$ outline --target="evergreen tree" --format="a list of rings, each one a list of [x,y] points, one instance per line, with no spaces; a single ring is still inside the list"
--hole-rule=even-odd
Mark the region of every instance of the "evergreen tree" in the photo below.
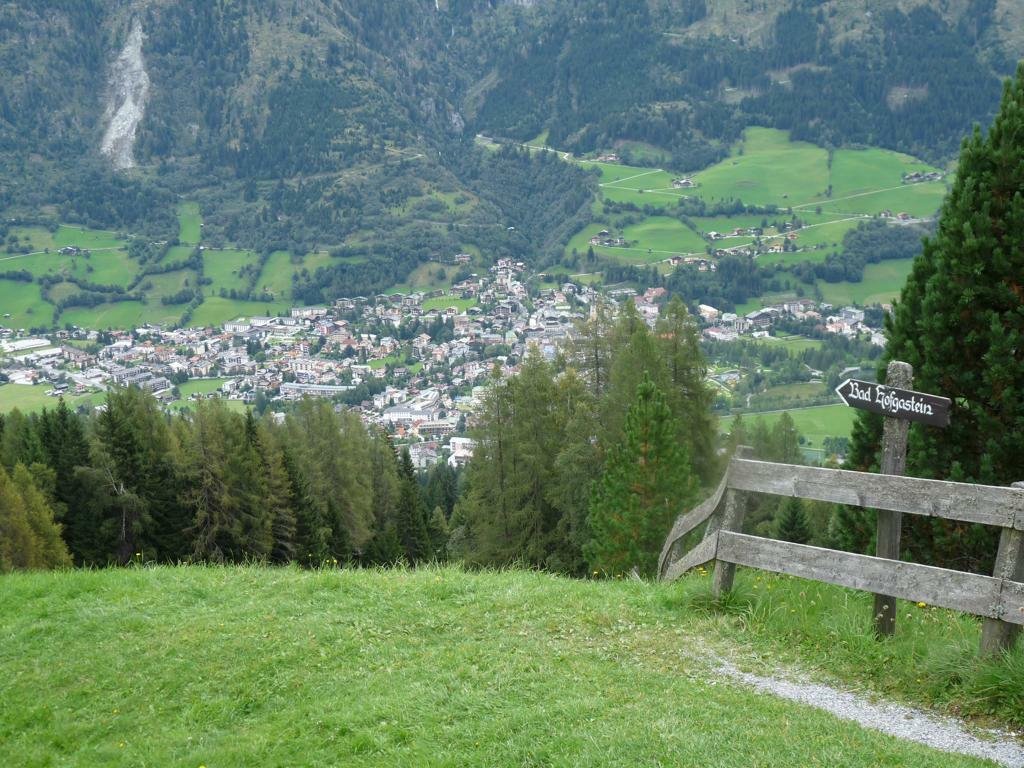
[[[714,396],[706,382],[707,367],[700,346],[699,330],[695,321],[677,295],[664,308],[655,328],[655,340],[667,370],[666,400],[679,426],[678,440],[686,445],[698,477],[705,483],[711,483],[718,472],[714,445],[716,429],[711,413]]]
[[[645,377],[650,378],[659,389],[665,389],[668,378],[664,363],[648,327],[632,301],[626,301],[621,308],[620,314],[612,333],[611,342],[614,355],[609,373],[609,383],[601,402],[601,444],[606,450],[622,439],[626,412],[635,399],[638,385]]]
[[[55,522],[53,514],[44,494],[37,488],[31,474],[25,466],[18,463],[10,476],[4,468],[0,466],[0,573],[15,569],[51,568],[71,565],[72,561],[61,535],[60,525]]]
[[[433,548],[427,522],[427,509],[423,501],[415,471],[408,450],[404,448],[398,461],[399,465],[400,488],[396,516],[396,530],[406,559],[411,565],[432,558]]]
[[[636,401],[629,409],[626,418],[624,441],[612,448],[604,472],[591,501],[589,522],[592,538],[584,548],[584,553],[592,569],[611,574],[622,574],[635,567],[644,576],[654,575],[660,549],[675,517],[683,510],[691,506],[696,497],[697,482],[691,471],[686,449],[676,441],[677,428],[664,396],[646,374],[637,388]]]
[[[987,134],[978,129],[963,142],[955,182],[942,207],[936,234],[926,239],[888,325],[889,342],[879,367],[880,378],[890,360],[904,360],[914,367],[914,388],[952,398],[951,424],[945,429],[913,425],[909,440],[907,473],[917,476],[1001,485],[1024,479],[1024,453],[1019,449],[1024,435],[1024,292],[1021,288],[1024,258],[1024,64],[1020,65],[1015,79],[1005,84],[1000,110]],[[957,568],[990,570],[995,551],[995,530],[907,515],[903,546],[918,560]],[[877,467],[881,438],[881,418],[862,415],[855,430],[849,464],[862,471]]]
[[[776,535],[780,540],[801,544],[806,544],[810,542],[811,536],[801,498],[791,497],[783,500],[779,506],[777,529]]]

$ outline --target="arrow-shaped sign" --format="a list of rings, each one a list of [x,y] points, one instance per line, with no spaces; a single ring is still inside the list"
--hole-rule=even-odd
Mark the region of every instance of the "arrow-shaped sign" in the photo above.
[[[846,379],[835,390],[846,405],[894,418],[923,423],[939,427],[946,427],[949,423],[951,400],[944,397],[909,390],[899,389],[881,384],[852,379]]]

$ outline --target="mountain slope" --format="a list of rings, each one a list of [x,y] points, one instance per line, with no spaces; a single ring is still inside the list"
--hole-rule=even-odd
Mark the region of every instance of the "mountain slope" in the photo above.
[[[586,217],[591,178],[570,168],[547,169],[543,186],[527,180],[539,161],[488,157],[471,139],[477,132],[524,141],[544,132],[552,145],[576,152],[648,146],[675,170],[694,170],[721,158],[747,124],[790,128],[794,137],[829,146],[873,143],[937,161],[950,158],[973,121],[987,122],[998,99],[998,83],[1022,45],[1012,28],[1014,4],[1005,0],[952,0],[939,11],[911,0],[845,0],[710,4],[702,0],[550,0],[495,2],[484,0],[221,0],[193,5],[166,0],[9,0],[0,10],[0,209],[24,222],[57,219],[171,238],[176,195],[200,201],[209,244],[301,253],[316,247],[359,249],[371,254],[400,251],[400,268],[465,249],[550,262]],[[560,215],[524,216],[523,199]],[[110,127],[115,116],[122,127],[116,153]],[[331,274],[316,283],[340,285],[350,276]]]

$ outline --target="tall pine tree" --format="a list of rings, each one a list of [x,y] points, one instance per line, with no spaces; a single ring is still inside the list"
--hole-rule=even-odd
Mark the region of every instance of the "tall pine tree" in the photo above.
[[[654,576],[659,552],[673,521],[679,512],[691,506],[696,498],[697,482],[691,471],[686,448],[676,442],[677,427],[664,396],[648,375],[644,376],[637,388],[635,401],[626,414],[624,442],[614,446],[606,462],[605,473],[592,497],[589,520],[592,538],[584,548],[584,554],[593,569],[610,574],[623,574],[635,567],[644,576]]]
[[[986,136],[978,129],[963,143],[956,179],[942,209],[936,234],[926,239],[888,326],[889,342],[878,372],[883,375],[888,361],[900,359],[914,365],[915,389],[937,393],[953,399],[950,425],[945,430],[915,425],[910,434],[907,472],[917,476],[1003,485],[1024,479],[1024,364],[1024,132],[1024,62],[1015,79],[1005,84],[1000,110]],[[916,560],[969,569],[990,569],[995,550],[994,531],[932,519],[909,517],[902,543]],[[857,469],[877,468],[882,420],[864,415],[855,428],[850,463]]]

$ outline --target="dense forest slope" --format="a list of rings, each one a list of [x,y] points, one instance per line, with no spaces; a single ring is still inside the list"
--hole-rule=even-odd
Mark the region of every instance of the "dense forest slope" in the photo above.
[[[206,217],[205,240],[265,250],[344,246],[373,266],[386,252],[390,270],[460,249],[538,258],[557,253],[587,211],[594,180],[576,168],[510,152],[493,157],[473,144],[476,133],[525,141],[545,132],[551,145],[578,153],[638,143],[678,170],[692,170],[720,158],[745,125],[759,124],[791,129],[794,137],[825,145],[876,144],[938,161],[950,158],[973,122],[988,122],[998,100],[999,82],[1022,51],[1018,4],[1009,0],[953,0],[940,4],[895,0],[765,1],[607,0],[216,0],[197,4],[163,0],[11,0],[0,5],[0,204],[9,218],[52,218],[171,237],[175,196],[199,199]]]

